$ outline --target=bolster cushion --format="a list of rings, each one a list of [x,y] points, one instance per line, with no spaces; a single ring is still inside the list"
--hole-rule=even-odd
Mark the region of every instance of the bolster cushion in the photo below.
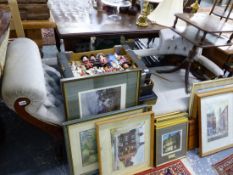
[[[19,98],[28,98],[30,101],[30,105],[26,106],[26,111],[33,116],[40,120],[48,123],[61,124],[64,120],[64,114],[59,111],[58,113],[56,109],[62,105],[53,105],[57,103],[56,98],[52,97],[48,90],[47,82],[45,76],[39,50],[35,42],[29,39],[25,38],[19,38],[11,42],[8,48],[7,52],[7,56],[2,85],[2,97],[8,107],[14,110],[14,105],[15,101]]]

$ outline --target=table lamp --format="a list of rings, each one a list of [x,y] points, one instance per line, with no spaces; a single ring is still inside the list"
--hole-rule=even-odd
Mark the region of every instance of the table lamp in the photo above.
[[[157,24],[169,27],[173,26],[173,25],[175,18],[174,14],[177,13],[183,13],[183,0],[162,0],[164,1],[160,2],[156,9],[153,11],[148,15],[148,19],[153,23],[157,23]]]

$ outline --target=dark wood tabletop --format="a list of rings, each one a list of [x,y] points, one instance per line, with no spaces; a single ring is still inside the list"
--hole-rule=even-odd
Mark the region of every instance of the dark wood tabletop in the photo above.
[[[154,25],[150,23],[148,27],[140,27],[136,25],[137,16],[132,16],[125,14],[120,14],[122,19],[118,21],[114,21],[113,19],[109,18],[108,14],[104,11],[99,11],[93,10],[92,13],[82,19],[74,13],[69,13],[69,16],[59,13],[59,16],[56,12],[52,14],[57,26],[58,33],[59,37],[63,39],[73,37],[84,37],[101,36],[122,35],[138,37],[143,36],[147,37],[151,35],[158,35],[158,32],[165,27],[158,25]]]
[[[172,28],[173,30],[189,41],[193,44],[198,47],[205,48],[212,47],[229,46],[233,44],[227,40],[230,39],[223,36],[220,36],[216,34],[211,33],[207,33],[204,40],[202,42],[203,35],[204,35],[203,31],[200,31],[199,29],[192,26],[188,26],[185,30],[181,30]]]
[[[203,31],[209,33],[216,33],[233,32],[233,25],[225,22],[225,20],[221,20],[220,17],[214,15],[210,15],[205,13],[197,13],[193,14],[187,13],[180,13],[175,15],[177,18],[182,20],[189,24],[190,24]]]

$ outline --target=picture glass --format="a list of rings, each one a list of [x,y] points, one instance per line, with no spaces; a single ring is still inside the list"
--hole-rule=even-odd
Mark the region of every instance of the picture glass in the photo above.
[[[143,163],[145,160],[145,122],[141,122],[136,126],[129,128],[130,127],[126,127],[111,129],[110,132],[111,136],[112,154],[112,163],[113,163],[112,167],[113,171],[123,169],[130,166],[134,166]]]
[[[173,153],[180,151],[181,151],[182,145],[182,130],[175,130],[177,131],[173,131],[162,135],[162,143],[161,141],[162,145],[161,147],[162,149],[162,156],[166,156]]]
[[[97,137],[99,160],[100,170],[100,174],[109,174],[114,175],[129,174],[133,174],[144,170],[150,168],[153,162],[153,140],[154,138],[153,133],[154,116],[152,112],[141,113],[141,114],[126,116],[116,119],[96,123],[97,129]]]
[[[201,127],[202,153],[204,154],[208,152],[213,151],[231,144],[233,144],[233,93],[225,93],[223,94],[219,94],[211,96],[203,97],[201,99]]]
[[[99,114],[117,110],[131,107],[136,106],[138,102],[138,98],[140,75],[140,70],[136,70],[124,71],[112,74],[102,74],[98,76],[74,79],[63,79],[61,80],[65,103],[65,108],[66,116],[68,120],[77,119],[85,119]]]
[[[228,131],[229,127],[228,126],[228,118],[229,114],[228,113],[229,103],[227,99],[222,99],[222,100],[217,102],[217,103],[210,104],[208,105],[207,103],[207,108],[208,110],[206,114],[207,120],[207,141],[210,142],[218,139],[223,138],[228,136]]]
[[[177,123],[170,124],[168,123],[165,128],[164,125],[162,128],[157,122],[156,129],[155,133],[156,135],[156,139],[155,166],[159,166],[170,161],[180,158],[185,156],[187,149],[187,129],[188,123],[187,125],[187,121],[184,117],[183,121],[180,121]]]
[[[98,162],[97,148],[96,141],[96,132],[94,127],[93,129],[91,129],[80,132],[80,141],[82,164],[83,166],[87,166]]]
[[[79,94],[79,98],[80,114],[81,118],[89,116],[91,116],[103,113],[110,112],[116,110],[124,109],[125,107],[126,99],[125,101],[126,88],[126,84],[122,84],[120,85],[112,86],[84,91],[80,92]]]
[[[79,175],[90,174],[96,174],[98,171],[98,156],[96,134],[96,128],[95,123],[99,121],[103,121],[107,119],[116,118],[124,116],[133,115],[140,113],[143,113],[144,110],[147,110],[147,107],[144,105],[141,106],[133,107],[126,109],[109,113],[100,115],[94,119],[88,120],[81,120],[81,119],[74,121],[67,122],[66,126],[67,126],[64,133],[66,138],[67,148],[68,157],[70,165],[71,174]]]

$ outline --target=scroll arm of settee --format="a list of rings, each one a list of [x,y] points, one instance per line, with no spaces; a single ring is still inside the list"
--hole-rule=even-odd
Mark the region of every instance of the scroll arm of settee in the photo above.
[[[52,135],[56,135],[60,136],[60,132],[62,135],[62,127],[52,121],[48,116],[44,115],[43,117],[41,110],[43,106],[46,102],[47,91],[46,87],[46,83],[39,50],[36,44],[32,40],[25,38],[18,38],[9,44],[7,52],[6,61],[3,78],[2,85],[2,97],[7,106],[18,113],[21,118],[47,132]]]
[[[29,104],[30,106],[30,100],[28,98],[22,97],[20,98],[19,98],[15,101],[14,106],[15,112],[24,120],[29,123],[38,127],[42,130],[48,133],[52,136],[57,139],[59,139],[64,136],[62,136],[62,132],[61,127],[55,124],[50,123],[50,124],[43,122],[32,116],[26,111],[26,108]]]

